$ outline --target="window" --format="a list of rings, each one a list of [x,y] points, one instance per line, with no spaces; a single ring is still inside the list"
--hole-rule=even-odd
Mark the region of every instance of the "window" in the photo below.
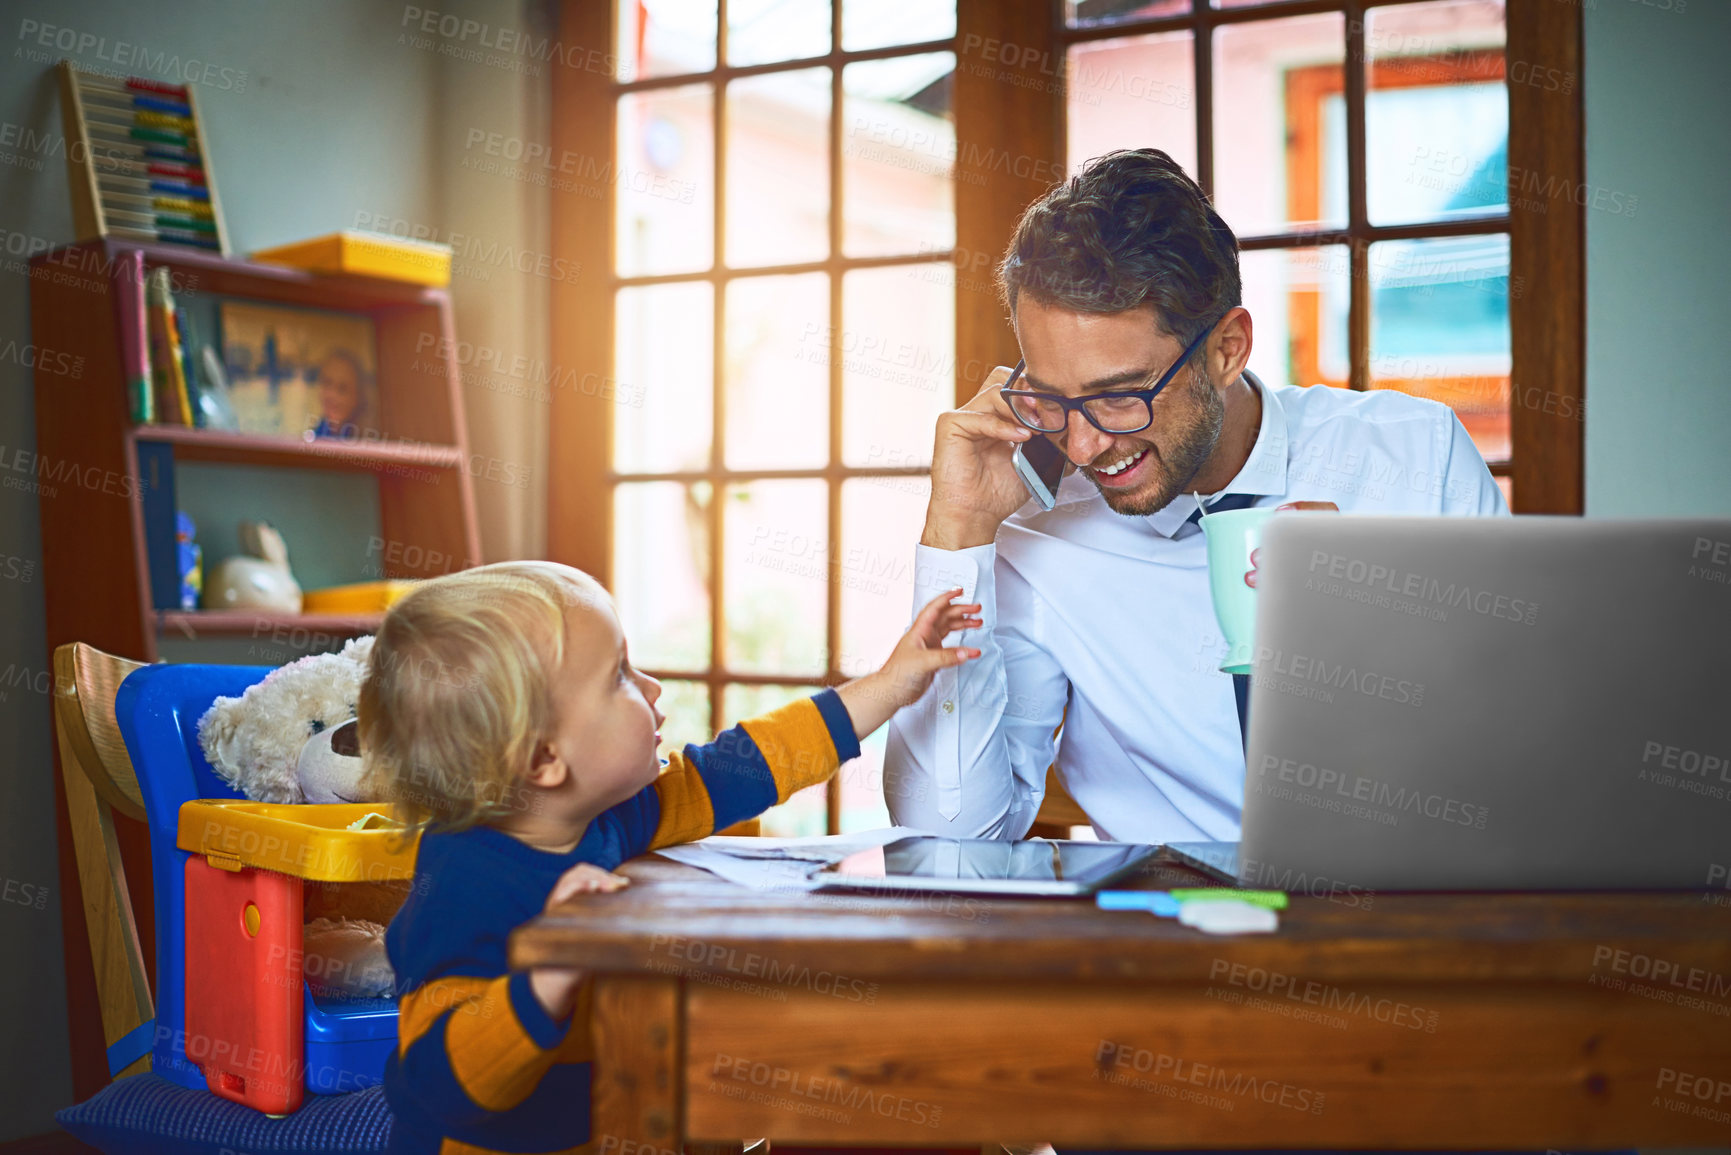
[[[1252,368],[1269,382],[1398,389],[1451,405],[1508,493],[1511,468],[1511,299],[1525,286],[1510,276],[1509,113],[1502,0],[1412,0],[1373,4],[1261,4],[1244,0],[1194,12],[1186,1],[1070,0],[1065,9],[1067,159],[1071,169],[1113,147],[1165,148],[1197,178],[1241,240],[1244,300],[1257,326]]]
[[[615,19],[613,257],[608,283],[613,372],[621,402],[611,409],[605,484],[610,508],[610,579],[637,665],[663,680],[668,742],[707,741],[719,728],[877,667],[905,626],[912,597],[912,547],[924,518],[933,421],[952,402],[954,385],[954,6],[923,0],[832,5],[816,0],[728,0],[723,20],[714,3],[623,0]],[[808,791],[765,816],[766,833],[807,834],[884,825],[881,731],[839,781]]]

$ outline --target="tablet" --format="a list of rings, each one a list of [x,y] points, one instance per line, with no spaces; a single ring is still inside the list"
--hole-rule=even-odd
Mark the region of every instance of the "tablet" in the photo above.
[[[1156,853],[1158,847],[1144,844],[1034,840],[1014,842],[985,839],[958,840],[931,836],[902,838],[881,847],[868,849],[814,870],[810,876],[824,890],[900,891],[1043,896],[1084,896],[1132,871]]]

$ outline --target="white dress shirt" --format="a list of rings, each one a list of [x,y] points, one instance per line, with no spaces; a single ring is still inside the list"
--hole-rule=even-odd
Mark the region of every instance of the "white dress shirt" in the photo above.
[[[953,551],[917,546],[914,606],[957,586],[964,602],[981,602],[982,627],[952,635],[946,644],[978,647],[980,658],[938,673],[930,690],[890,723],[884,791],[893,822],[953,837],[1025,837],[1044,796],[1047,769],[1056,756],[1057,776],[1104,839],[1150,843],[1239,838],[1245,763],[1232,679],[1218,670],[1227,648],[1212,611],[1202,530],[1189,522],[1197,500],[1184,494],[1148,517],[1115,514],[1089,479],[1074,471],[1060,485],[1054,510],[1043,511],[1031,501],[1001,525],[994,544]],[[1257,495],[1257,507],[1302,500],[1335,502],[1343,512],[1412,515],[1505,515],[1508,507],[1475,446],[1448,407],[1394,391],[1354,391],[1324,386],[1271,388],[1245,373],[1262,398],[1262,421],[1251,454],[1225,493]]]

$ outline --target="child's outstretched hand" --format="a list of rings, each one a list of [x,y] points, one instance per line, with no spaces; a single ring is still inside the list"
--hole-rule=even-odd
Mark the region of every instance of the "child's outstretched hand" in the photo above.
[[[570,1015],[575,1003],[576,992],[588,975],[583,970],[560,968],[532,968],[530,972],[530,986],[538,1001],[552,1020],[560,1021]],[[629,878],[609,872],[591,864],[579,863],[562,874],[552,889],[544,906],[545,913],[578,894],[612,892],[629,885]]]
[[[836,689],[854,722],[857,736],[862,739],[882,725],[895,711],[918,700],[930,686],[936,671],[979,657],[981,650],[968,647],[943,647],[943,638],[955,631],[981,627],[980,604],[950,604],[961,592],[961,588],[952,588],[924,605],[881,669]]]

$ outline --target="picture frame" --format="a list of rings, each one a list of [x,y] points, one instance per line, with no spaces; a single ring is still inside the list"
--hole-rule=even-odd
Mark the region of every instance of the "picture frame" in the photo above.
[[[376,439],[381,436],[375,331],[371,319],[362,315],[225,301],[220,304],[221,340],[229,397],[241,432],[303,440],[330,438],[342,440]]]

